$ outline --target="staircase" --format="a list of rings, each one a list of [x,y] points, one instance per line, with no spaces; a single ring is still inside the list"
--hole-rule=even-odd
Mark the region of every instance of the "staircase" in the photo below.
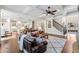
[[[60,24],[61,23],[54,20],[53,21],[53,27],[55,27],[58,31],[63,32],[63,30],[64,26]]]
[[[65,36],[63,34],[63,27],[65,27],[57,22],[58,21],[53,20],[53,27],[52,28],[48,28],[47,31],[48,34],[54,36],[58,37],[62,37],[65,38]],[[50,32],[50,30],[51,30],[51,31]]]

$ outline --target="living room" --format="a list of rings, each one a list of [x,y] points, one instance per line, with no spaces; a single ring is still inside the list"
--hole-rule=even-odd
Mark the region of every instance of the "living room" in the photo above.
[[[79,34],[79,21],[78,23],[79,15],[79,6],[77,5],[0,5],[0,11],[1,11],[0,13],[1,17],[0,22],[1,28],[0,26],[1,30],[0,28],[1,31],[0,50],[1,53],[74,53],[79,52],[79,46],[78,48],[79,40],[78,36]],[[22,37],[26,36],[25,37],[25,38]],[[37,43],[34,43],[35,42]]]

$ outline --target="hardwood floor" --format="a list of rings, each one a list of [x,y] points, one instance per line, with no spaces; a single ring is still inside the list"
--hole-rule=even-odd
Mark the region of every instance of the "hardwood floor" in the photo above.
[[[5,40],[1,41],[1,49],[0,47],[1,53],[18,53],[19,51],[19,46],[17,40],[18,42],[17,37],[18,36],[14,35],[6,38],[4,38]],[[2,39],[3,39],[3,38],[2,38]]]
[[[19,52],[19,45],[18,45],[17,38],[15,39],[14,36],[13,39],[6,41],[1,42],[2,44],[1,44],[1,47],[0,47],[1,53],[18,53]],[[68,39],[67,38],[63,49],[62,49],[62,53],[73,53],[73,52],[76,53],[76,52],[79,52],[79,46],[77,44],[75,36],[72,35],[72,36],[68,36]],[[60,42],[61,45],[63,44],[62,39],[58,39],[58,38],[50,37],[49,41],[50,40],[52,45],[53,45],[52,47],[54,47],[54,46],[58,46],[58,45],[56,45],[53,43],[55,40],[56,42],[58,41],[58,42]],[[50,53],[50,51],[47,52]],[[51,50],[51,48],[50,49]],[[49,43],[50,44],[50,43]],[[58,43],[57,43],[58,44]],[[49,46],[48,46],[49,47]],[[56,47],[55,48],[56,48]],[[48,48],[49,49],[49,48]],[[55,53],[55,52],[54,53]]]
[[[17,39],[11,39],[7,41],[3,41],[1,45],[1,53],[15,53],[19,52],[18,44],[16,40]]]

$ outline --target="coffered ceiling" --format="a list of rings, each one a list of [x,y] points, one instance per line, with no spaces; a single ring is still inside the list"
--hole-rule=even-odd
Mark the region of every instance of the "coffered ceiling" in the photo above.
[[[29,20],[38,20],[43,19],[43,20],[53,17],[53,15],[47,15],[46,17],[46,13],[45,10],[47,9],[48,5],[1,5],[0,8],[1,8],[14,13],[19,15],[18,16],[18,17],[24,19],[24,21]],[[57,17],[57,15],[61,15],[65,12],[63,11],[67,11],[69,5],[49,5],[51,6],[51,10],[58,10],[56,14]],[[74,7],[76,6],[73,6],[69,7],[73,9],[73,8],[76,9]]]

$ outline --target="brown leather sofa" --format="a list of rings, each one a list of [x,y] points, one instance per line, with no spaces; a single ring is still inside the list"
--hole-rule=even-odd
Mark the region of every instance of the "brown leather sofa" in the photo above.
[[[24,49],[29,53],[44,53],[47,49],[47,41],[44,41],[37,45],[35,39],[32,41],[29,40],[25,38],[23,42],[23,49]]]

